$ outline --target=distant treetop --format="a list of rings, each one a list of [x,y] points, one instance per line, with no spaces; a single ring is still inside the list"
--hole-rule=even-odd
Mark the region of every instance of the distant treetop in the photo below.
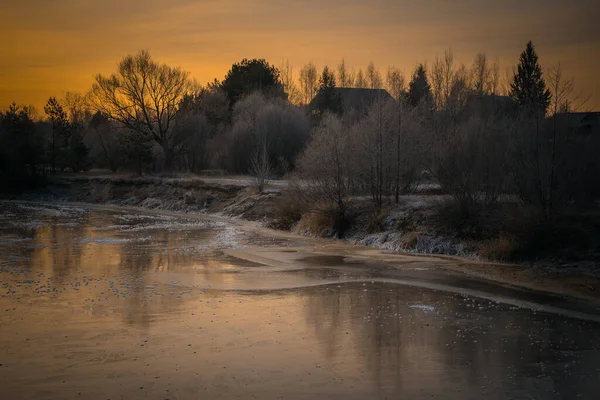
[[[226,92],[232,105],[245,95],[249,94],[256,91],[260,91],[268,96],[281,97],[285,97],[282,83],[280,79],[280,74],[278,69],[270,64],[264,59],[243,59],[241,62],[233,64],[230,70],[225,77],[221,84],[222,89]]]

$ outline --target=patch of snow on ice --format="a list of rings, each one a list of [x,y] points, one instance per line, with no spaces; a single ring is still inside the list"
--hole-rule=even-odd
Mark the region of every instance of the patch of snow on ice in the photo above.
[[[88,237],[81,239],[80,242],[82,244],[94,243],[99,244],[116,244],[128,242],[131,240],[127,239],[109,238],[105,237]]]
[[[433,311],[436,309],[432,306],[428,305],[417,304],[415,305],[409,305],[410,308],[420,309],[424,311]]]

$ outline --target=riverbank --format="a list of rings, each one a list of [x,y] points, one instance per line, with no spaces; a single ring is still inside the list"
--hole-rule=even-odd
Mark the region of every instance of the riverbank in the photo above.
[[[15,200],[24,200],[40,202],[77,202],[108,206],[141,208],[161,213],[168,212],[204,218],[233,220],[245,229],[256,230],[271,237],[310,237],[317,244],[327,241],[327,249],[321,249],[325,255],[332,249],[345,252],[361,259],[382,260],[392,266],[396,261],[404,269],[406,257],[419,257],[434,256],[436,269],[455,272],[507,285],[594,301],[600,299],[600,280],[596,266],[592,261],[557,265],[545,263],[511,264],[486,260],[476,252],[483,242],[464,240],[437,234],[434,218],[444,196],[422,194],[402,197],[399,205],[387,209],[374,230],[370,212],[364,208],[362,221],[357,219],[341,240],[317,238],[301,221],[287,231],[271,229],[277,222],[287,186],[281,182],[275,183],[262,193],[257,193],[250,178],[188,177],[141,177],[65,175],[49,178],[46,188],[8,197]],[[359,215],[364,204],[357,200],[352,211]],[[328,236],[331,232],[322,232],[321,236]]]

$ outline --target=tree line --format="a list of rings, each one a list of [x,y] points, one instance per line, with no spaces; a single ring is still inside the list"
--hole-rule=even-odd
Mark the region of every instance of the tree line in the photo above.
[[[434,60],[430,68],[424,63],[418,65],[407,83],[400,70],[390,67],[384,77],[372,62],[365,71],[349,69],[343,59],[335,68],[324,67],[320,75],[312,62],[302,68],[297,82],[287,61],[278,68],[261,59],[245,59],[233,65],[223,80],[200,86],[183,69],[156,62],[146,50],[123,58],[112,75],[96,75],[91,90],[85,94],[68,93],[63,99],[51,97],[44,108],[45,119],[35,119],[31,108],[14,104],[0,114],[0,177],[5,188],[36,181],[40,176],[59,171],[80,171],[96,167],[118,172],[200,171],[214,169],[257,176],[261,190],[268,178],[294,171],[308,185],[303,192],[316,201],[330,202],[342,220],[346,212],[346,199],[358,195],[369,195],[377,209],[411,191],[426,178],[437,181],[465,214],[495,205],[508,193],[541,208],[548,216],[567,203],[589,204],[596,194],[590,185],[597,176],[596,139],[569,134],[569,122],[558,115],[575,107],[578,99],[572,79],[565,79],[559,65],[543,72],[531,41],[524,49],[507,91],[501,90],[498,61],[491,62],[484,54],[478,54],[471,66],[456,65],[451,50]],[[393,100],[375,102],[363,110],[343,110],[334,90],[339,87],[387,88]],[[318,117],[311,115],[305,106],[319,92]]]

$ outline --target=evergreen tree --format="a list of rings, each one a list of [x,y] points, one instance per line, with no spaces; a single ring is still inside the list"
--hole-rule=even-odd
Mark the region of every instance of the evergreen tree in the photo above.
[[[423,64],[419,64],[414,73],[411,81],[409,85],[407,96],[407,100],[408,104],[414,107],[418,105],[423,101],[429,101],[431,98],[431,91],[427,76],[426,70]]]
[[[31,117],[31,109],[12,103],[6,112],[0,112],[0,185],[10,182],[15,183],[22,183],[29,179],[37,175],[39,165],[43,164],[44,158],[43,137],[33,121]]]
[[[88,167],[88,161],[89,150],[83,142],[83,138],[82,133],[83,127],[80,122],[68,120],[67,114],[62,106],[54,97],[50,97],[44,109],[52,125],[52,134],[48,147],[51,166],[53,171],[58,167],[61,171],[68,167],[74,172],[78,172]]]
[[[325,66],[319,80],[319,87],[317,108],[321,114],[327,111],[338,115],[341,111],[341,101],[335,90],[336,84],[334,73],[326,66]]]
[[[66,113],[61,105],[55,97],[50,97],[44,108],[44,110],[52,126],[52,133],[48,147],[48,155],[53,173],[57,168],[64,169],[67,163],[67,156],[70,139],[70,125]]]
[[[520,108],[525,110],[533,115],[541,117],[545,116],[550,102],[551,96],[550,92],[547,88],[544,80],[542,70],[538,62],[538,56],[531,41],[527,43],[526,49],[522,52],[517,70],[514,76],[511,85],[510,95],[516,105]]]

